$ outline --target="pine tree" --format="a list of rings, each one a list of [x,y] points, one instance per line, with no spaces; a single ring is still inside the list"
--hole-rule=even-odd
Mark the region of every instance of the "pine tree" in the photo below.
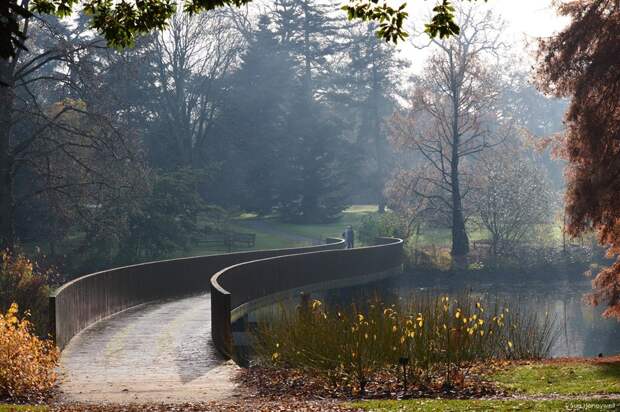
[[[385,124],[386,118],[391,115],[397,104],[394,97],[397,93],[399,78],[407,63],[396,56],[396,50],[375,36],[376,23],[361,23],[349,28],[346,37],[347,45],[347,58],[339,71],[340,75],[331,94],[344,118],[349,119],[348,129],[353,130],[353,139],[359,149],[359,176],[366,184],[367,193],[358,193],[368,196],[376,201],[380,211],[384,211],[385,205],[384,189],[386,180],[389,176],[390,152]]]
[[[242,57],[240,68],[233,76],[226,111],[226,120],[222,123],[229,141],[234,142],[234,147],[225,173],[234,175],[242,181],[242,198],[238,200],[243,208],[263,214],[271,212],[275,204],[279,187],[278,181],[284,173],[281,169],[286,165],[280,160],[287,145],[285,132],[288,113],[295,80],[294,64],[288,52],[281,47],[279,41],[269,27],[271,22],[268,16],[263,15],[259,19],[258,27],[251,40],[245,53]],[[229,190],[230,186],[223,190]]]
[[[310,222],[320,222],[331,221],[338,218],[341,211],[347,206],[348,192],[343,182],[343,164],[337,154],[342,146],[342,142],[336,120],[321,99],[321,85],[325,75],[328,71],[328,57],[336,52],[340,47],[335,38],[340,29],[328,14],[326,5],[308,0],[279,0],[273,13],[282,47],[288,51],[296,63],[297,91],[295,100],[290,110],[287,126],[287,135],[288,155],[285,159],[287,166],[287,175],[282,177],[282,184],[279,196],[279,209],[283,218],[287,220]]]

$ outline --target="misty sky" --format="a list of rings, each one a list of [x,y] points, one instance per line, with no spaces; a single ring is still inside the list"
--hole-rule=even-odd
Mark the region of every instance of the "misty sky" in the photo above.
[[[567,23],[568,19],[558,16],[552,4],[552,0],[490,0],[486,2],[479,0],[474,3],[476,8],[483,12],[490,10],[502,17],[506,24],[505,40],[514,46],[511,51],[526,56],[526,44],[531,43],[530,50],[535,43],[536,38],[550,36],[564,27]],[[423,28],[423,24],[428,22],[432,7],[437,3],[433,0],[409,0],[407,4],[410,15],[408,24],[418,28]],[[418,50],[408,45],[401,45],[403,56],[414,62],[412,69],[415,73],[419,71],[420,66],[414,63],[423,61],[428,54],[428,50]]]

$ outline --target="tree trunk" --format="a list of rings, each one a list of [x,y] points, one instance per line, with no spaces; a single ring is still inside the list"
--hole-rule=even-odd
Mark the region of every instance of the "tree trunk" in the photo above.
[[[371,109],[371,121],[372,133],[374,138],[376,162],[377,162],[376,179],[377,200],[379,213],[385,213],[386,201],[384,193],[384,188],[386,176],[386,167],[385,140],[381,134],[381,117],[379,111],[378,103],[380,94],[377,69],[377,63],[374,58],[374,52],[373,54],[372,66],[373,66],[372,72],[373,80],[372,78]]]
[[[462,79],[462,75],[457,76],[451,56],[450,55],[451,71],[452,109],[452,155],[450,161],[450,180],[452,192],[452,249],[451,253],[456,265],[461,266],[465,258],[469,252],[469,239],[465,230],[465,219],[463,215],[463,200],[461,197],[461,189],[459,167],[460,156],[459,149],[461,136],[459,126],[459,102],[461,98],[460,86]]]
[[[469,251],[469,240],[465,228],[461,192],[460,194],[459,155],[460,136],[458,118],[459,120],[459,108],[460,92],[458,84],[453,77],[451,88],[453,91],[452,103],[453,107],[452,130],[452,154],[450,164],[450,173],[452,205],[452,247],[451,254],[455,262],[458,266],[462,266],[465,258]]]
[[[14,223],[13,170],[14,168],[10,145],[11,115],[13,109],[14,99],[13,79],[10,72],[11,70],[10,62],[0,58],[0,102],[0,248],[13,248],[15,240]]]
[[[453,171],[452,176],[452,246],[451,255],[454,257],[465,257],[469,251],[469,240],[465,228],[459,184],[458,179],[458,173]]]
[[[308,5],[306,2],[302,2],[302,8],[304,16],[303,24],[304,46],[304,68],[303,85],[307,100],[311,101],[313,97],[311,63],[310,40],[309,14]]]

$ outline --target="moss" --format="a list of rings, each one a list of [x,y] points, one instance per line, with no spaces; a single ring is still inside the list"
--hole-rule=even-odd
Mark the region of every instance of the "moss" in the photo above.
[[[612,411],[620,409],[620,400],[556,400],[536,401],[514,400],[442,400],[431,399],[425,400],[385,401],[364,401],[352,403],[349,406],[367,411],[384,412],[438,412],[461,411],[483,412],[491,411],[578,411],[591,409]]]
[[[620,364],[604,364],[592,364],[574,362],[568,363],[533,365],[524,365],[512,367],[492,376],[493,380],[497,381],[501,386],[507,389],[534,395],[555,394],[571,395],[590,394],[603,394],[620,393]]]

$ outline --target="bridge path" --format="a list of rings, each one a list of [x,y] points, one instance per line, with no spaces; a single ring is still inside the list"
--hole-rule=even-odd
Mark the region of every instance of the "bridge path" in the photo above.
[[[129,309],[92,325],[73,338],[61,354],[61,396],[65,401],[122,403],[127,402],[167,402],[176,403],[235,399],[246,395],[232,380],[238,368],[233,362],[221,359],[211,343],[210,293],[178,300],[150,303]],[[294,243],[313,243],[313,239],[289,233],[264,222],[255,221],[245,224],[248,228],[275,234]]]
[[[76,336],[63,351],[61,359],[61,390],[63,399],[68,401],[89,402],[185,402],[231,399],[242,396],[241,391],[231,380],[238,368],[230,361],[226,362],[220,358],[211,342],[210,319],[210,294],[204,294],[179,300],[151,303],[132,308],[96,323]]]

